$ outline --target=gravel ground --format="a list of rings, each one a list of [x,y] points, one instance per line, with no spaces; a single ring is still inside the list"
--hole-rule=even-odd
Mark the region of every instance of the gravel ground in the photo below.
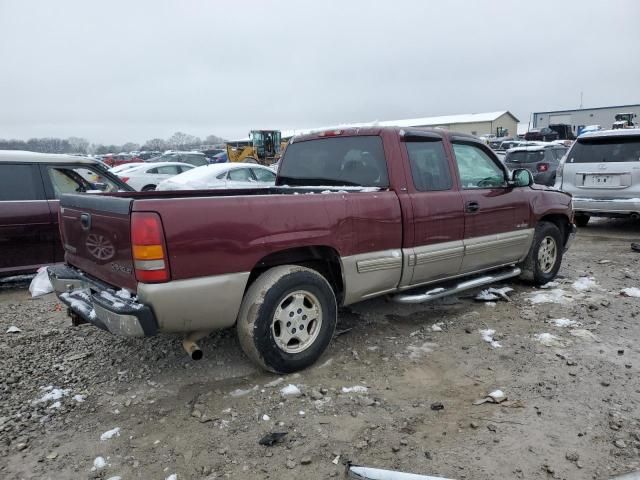
[[[639,339],[640,298],[621,296],[623,288],[640,287],[639,254],[630,251],[629,242],[640,238],[640,225],[626,221],[600,221],[582,230],[565,260],[557,285],[540,290],[512,281],[509,303],[501,299],[489,304],[474,301],[471,295],[422,306],[405,306],[377,299],[341,310],[337,337],[317,365],[299,374],[277,377],[258,370],[242,355],[233,330],[217,333],[201,342],[206,357],[198,363],[188,359],[177,337],[130,339],[116,338],[91,326],[72,327],[53,295],[31,300],[24,285],[0,290],[0,477],[8,479],[44,478],[165,479],[228,478],[319,479],[343,476],[346,462],[459,479],[527,478],[601,479],[640,468]],[[498,388],[508,397],[503,403],[473,404]],[[274,446],[259,445],[260,438],[272,432],[287,432]],[[22,331],[5,334],[12,325]]]

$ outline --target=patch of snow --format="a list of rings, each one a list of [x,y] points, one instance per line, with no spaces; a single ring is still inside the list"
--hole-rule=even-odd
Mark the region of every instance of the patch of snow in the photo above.
[[[494,340],[495,330],[493,329],[482,329],[478,331],[481,334],[482,340],[490,344],[492,348],[501,348],[502,346],[498,341]]]
[[[89,313],[89,318],[93,320],[95,320],[97,316],[95,309],[91,309],[91,311]]]
[[[178,479],[177,474],[176,475],[175,473],[170,475],[164,480],[176,480]]]
[[[570,297],[569,297],[566,291],[562,289],[555,288],[548,291],[549,292],[532,294],[527,300],[532,304],[549,303],[567,304],[574,300]]]
[[[120,476],[113,476],[111,477],[110,477],[106,480],[122,480],[122,477]]]
[[[270,419],[269,415],[265,414],[262,416],[262,420],[265,421],[269,421]]]
[[[57,409],[61,408],[61,402],[59,401],[57,401],[53,403],[47,408],[50,409]]]
[[[40,398],[33,401],[34,404],[52,401],[58,400],[70,393],[70,389],[62,389],[56,388],[50,385],[51,386],[43,387],[40,389],[47,392]]]
[[[494,399],[495,400],[501,398],[505,396],[503,391],[499,389],[489,393],[488,396]]]
[[[341,393],[366,393],[368,392],[368,388],[364,386],[358,385],[350,387],[342,387],[341,391],[343,392]]]
[[[590,290],[596,286],[595,277],[584,277],[579,277],[572,285],[573,288],[578,291],[585,291]]]
[[[78,403],[83,403],[87,397],[84,395],[77,394],[73,396],[73,400],[74,400]]]
[[[557,327],[562,327],[560,328],[579,326],[581,325],[581,323],[567,318],[560,318],[558,319],[554,319],[550,321],[551,324]]]
[[[417,359],[421,357],[425,354],[433,352],[433,349],[439,345],[430,342],[426,342],[419,346],[411,345],[406,348],[409,350],[409,358],[413,359]]]
[[[299,415],[301,416],[305,416],[305,412],[303,411],[299,411]]]
[[[120,289],[114,294],[118,297],[122,299],[127,299],[125,300],[131,299],[131,294],[128,290],[124,289]]]
[[[105,459],[101,456],[99,456],[95,458],[93,464],[93,468],[97,470],[104,468],[107,464]]]
[[[293,396],[297,397],[301,395],[301,391],[296,385],[290,384],[281,389],[280,391],[281,395],[286,397],[289,396]]]
[[[483,290],[475,296],[475,300],[484,301],[491,301],[499,299],[498,295],[489,292],[489,290]]]
[[[6,333],[20,333],[23,331],[17,327],[12,325],[7,329]]]
[[[439,332],[443,330],[442,327],[444,324],[444,322],[439,322],[432,325],[431,328],[432,331]]]
[[[623,296],[640,298],[640,289],[635,287],[629,287],[621,290],[621,292],[620,292]]]
[[[560,347],[565,346],[565,342],[560,338],[552,334],[548,333],[542,333],[536,334],[533,337],[543,345],[549,347]]]
[[[102,434],[101,433],[100,440],[103,441],[108,440],[115,436],[120,436],[120,427],[116,427],[112,429],[107,431]]]
[[[486,302],[483,304],[487,307],[496,307],[497,303],[496,302],[488,301],[490,302]]]
[[[559,282],[555,281],[550,281],[545,284],[540,286],[539,288],[544,289],[549,289],[558,287],[560,284]]]

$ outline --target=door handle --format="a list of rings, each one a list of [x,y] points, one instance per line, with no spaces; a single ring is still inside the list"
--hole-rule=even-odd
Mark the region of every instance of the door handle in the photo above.
[[[473,213],[479,210],[480,207],[479,206],[478,202],[474,201],[469,201],[471,202],[467,202],[465,206],[465,211],[469,213]]]

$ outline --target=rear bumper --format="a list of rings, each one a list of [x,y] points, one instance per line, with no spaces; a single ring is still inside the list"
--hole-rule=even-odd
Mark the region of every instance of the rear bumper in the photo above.
[[[123,298],[117,295],[115,290],[108,285],[86,276],[81,272],[66,265],[57,265],[48,268],[49,278],[59,299],[75,314],[85,321],[116,335],[138,337],[155,335],[158,331],[158,325],[152,309],[148,306],[138,302],[135,298]]]
[[[640,199],[600,199],[573,197],[573,208],[576,213],[605,214],[611,214],[628,215],[640,213]]]

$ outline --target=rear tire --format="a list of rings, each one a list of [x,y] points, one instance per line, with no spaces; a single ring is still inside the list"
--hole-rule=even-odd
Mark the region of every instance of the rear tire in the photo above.
[[[141,191],[152,191],[156,189],[156,185],[145,185],[147,186],[143,187]]]
[[[590,216],[586,214],[576,214],[574,217],[575,222],[578,227],[586,227],[590,219]]]
[[[555,278],[561,265],[564,248],[563,238],[560,230],[556,224],[550,222],[540,221],[535,229],[534,238],[528,254],[521,266],[522,270],[521,278],[536,285],[544,285]]]
[[[330,342],[334,332],[337,320],[337,307],[335,293],[326,279],[316,271],[297,265],[286,265],[272,268],[259,276],[246,292],[240,310],[237,323],[237,332],[241,347],[250,359],[263,368],[276,373],[291,373],[305,368],[313,364],[322,354]]]

